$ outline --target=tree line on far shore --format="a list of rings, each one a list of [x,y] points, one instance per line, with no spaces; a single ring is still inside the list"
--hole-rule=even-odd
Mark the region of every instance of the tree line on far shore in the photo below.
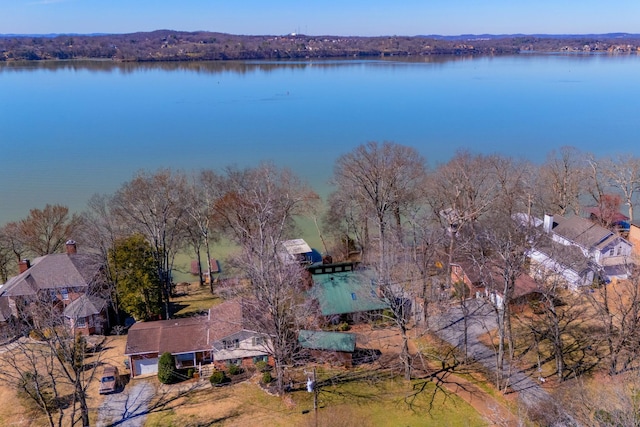
[[[351,58],[366,58],[386,56],[405,57],[415,57],[435,55],[479,55],[516,54],[521,51],[552,52],[570,51],[575,52],[636,52],[640,46],[640,36],[628,35],[622,39],[619,35],[586,35],[582,37],[514,36],[475,37],[452,39],[441,37],[417,36],[387,36],[371,37],[313,36],[296,34],[252,36],[207,32],[185,32],[165,30],[125,34],[95,35],[61,35],[50,37],[28,36],[16,36],[0,37],[0,61],[66,60],[79,59],[110,59],[120,61],[178,61],[223,60]]]

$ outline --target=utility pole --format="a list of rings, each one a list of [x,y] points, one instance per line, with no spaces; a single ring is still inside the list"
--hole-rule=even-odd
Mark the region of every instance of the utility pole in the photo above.
[[[315,427],[319,426],[318,425],[318,392],[316,372],[316,368],[314,366],[313,371],[313,377],[307,379],[307,392],[311,393],[312,391],[314,394],[314,407]]]
[[[316,374],[316,369],[314,366],[313,371],[313,381],[314,387],[313,385],[314,395],[314,409],[315,423],[315,427],[318,427],[318,388]]]

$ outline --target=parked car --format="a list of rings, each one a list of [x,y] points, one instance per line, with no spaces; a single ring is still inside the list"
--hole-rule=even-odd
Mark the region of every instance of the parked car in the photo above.
[[[106,394],[117,391],[120,385],[120,378],[118,370],[115,366],[108,365],[103,368],[102,375],[100,379],[100,383],[99,394]]]

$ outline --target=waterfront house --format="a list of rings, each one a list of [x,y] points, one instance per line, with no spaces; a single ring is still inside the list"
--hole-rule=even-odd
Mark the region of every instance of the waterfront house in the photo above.
[[[62,319],[64,310],[77,299],[86,294],[90,295],[100,290],[103,284],[102,265],[99,259],[90,254],[81,254],[77,252],[77,246],[75,241],[70,240],[66,242],[66,253],[45,255],[36,258],[32,261],[26,259],[19,262],[19,274],[8,280],[0,289],[0,307],[9,307],[3,315],[6,320],[10,317],[18,321],[28,320],[37,323],[44,313],[58,313]],[[108,326],[106,312],[98,327],[101,331]]]
[[[125,355],[128,359],[132,378],[157,373],[159,357],[166,352],[171,353],[174,358],[176,369],[192,368],[199,370],[202,365],[213,363],[218,369],[224,369],[229,363],[249,367],[260,361],[270,362],[269,351],[270,340],[268,336],[254,331],[247,322],[249,305],[242,300],[231,300],[213,307],[203,316],[136,323],[129,329],[125,351]]]
[[[313,287],[308,291],[310,297],[316,301],[322,318],[331,323],[335,323],[343,321],[355,323],[366,320],[386,309],[388,305],[378,293],[378,287],[371,272],[366,270],[356,270],[354,263],[347,262],[332,264],[321,264],[307,268],[312,276]]]

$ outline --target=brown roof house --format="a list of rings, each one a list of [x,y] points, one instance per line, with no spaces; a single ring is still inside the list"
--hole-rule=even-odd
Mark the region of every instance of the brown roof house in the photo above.
[[[473,263],[461,261],[459,262],[451,263],[451,279],[453,283],[460,282],[464,283],[468,289],[471,296],[477,298],[485,297],[498,308],[504,308],[504,293],[501,285],[504,279],[496,269],[490,272],[486,269],[482,269]],[[528,274],[522,273],[516,278],[510,299],[510,304],[519,305],[538,298],[544,291],[538,283]]]
[[[135,378],[144,375],[157,373],[159,356],[166,352],[173,354],[177,369],[194,368],[200,369],[203,364],[213,363],[219,368],[223,368],[230,364],[249,366],[259,361],[269,361],[268,348],[270,341],[268,336],[254,331],[247,325],[246,307],[242,300],[231,300],[211,308],[206,316],[136,323],[129,329],[125,351],[131,371],[131,377]]]
[[[128,359],[132,378],[157,373],[159,356],[167,351],[173,355],[178,369],[196,367],[204,363],[210,363],[212,359],[211,344],[209,337],[208,316],[200,316],[196,317],[134,323],[129,330],[125,350],[125,355]]]
[[[223,368],[227,365],[232,364],[248,367],[253,366],[256,362],[263,361],[273,364],[273,360],[269,357],[271,341],[267,334],[257,332],[249,320],[251,317],[250,302],[240,299],[235,299],[213,307],[209,310],[211,338],[212,342],[214,364],[219,368]]]
[[[37,322],[42,314],[42,304],[62,314],[65,309],[74,301],[86,294],[90,294],[99,289],[103,283],[102,265],[97,258],[89,254],[81,254],[77,253],[75,241],[70,240],[66,242],[67,253],[62,254],[50,254],[36,258],[31,262],[25,259],[19,263],[20,273],[7,281],[0,289],[0,307],[6,305],[10,308],[4,317],[10,316],[20,321],[27,320]],[[103,320],[107,320],[106,315]]]

